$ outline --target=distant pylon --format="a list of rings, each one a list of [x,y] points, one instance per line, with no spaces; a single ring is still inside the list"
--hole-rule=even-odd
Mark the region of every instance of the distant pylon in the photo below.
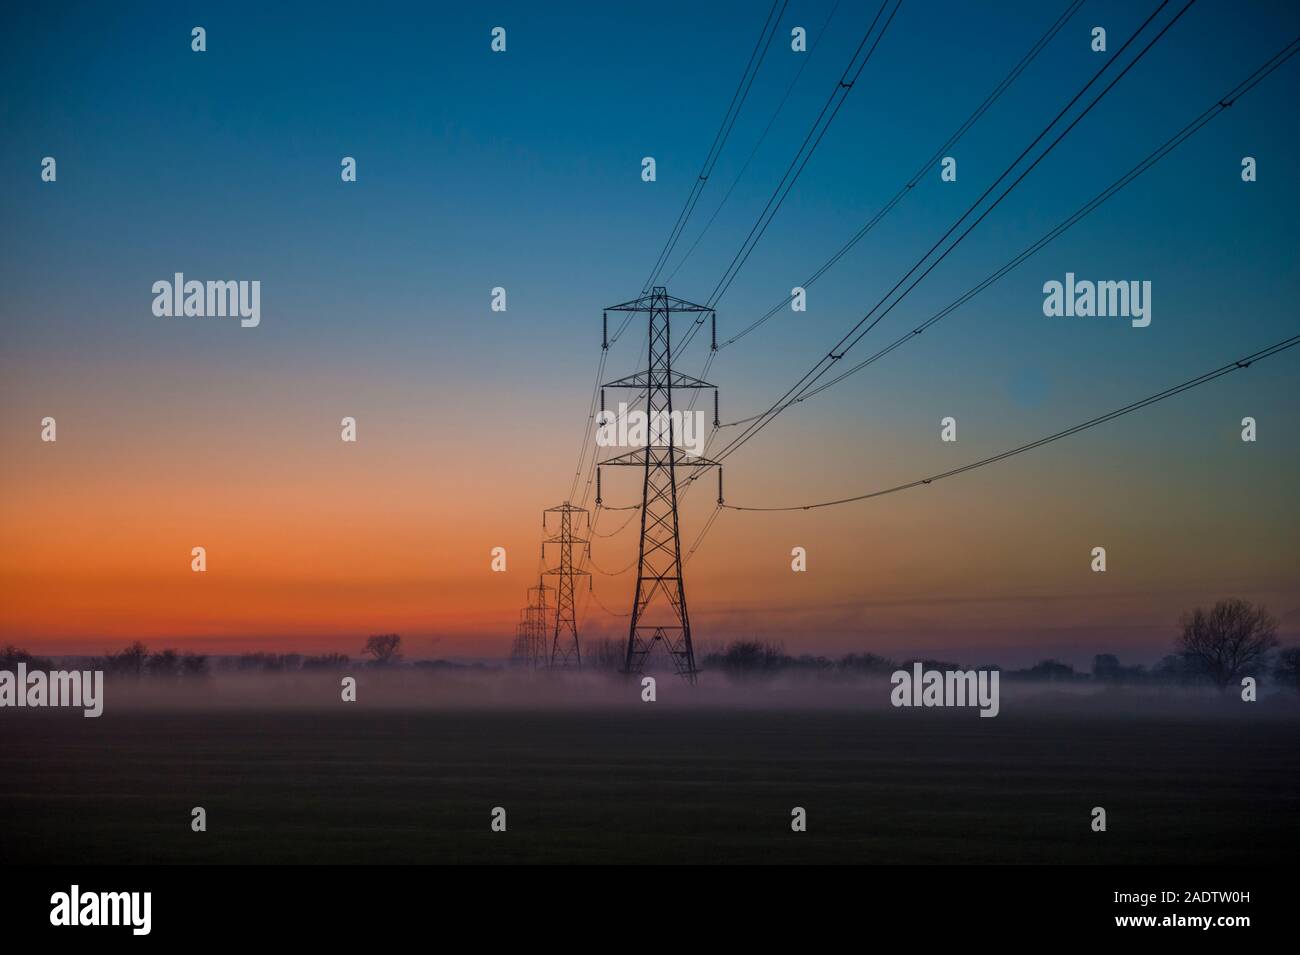
[[[549,663],[550,634],[549,630],[547,592],[553,589],[544,583],[544,579],[539,577],[539,584],[528,589],[528,604],[520,612],[510,658],[513,665],[535,668],[546,667]]]
[[[674,389],[708,389],[716,386],[672,370],[671,313],[696,313],[696,323],[702,323],[706,314],[717,320],[713,309],[669,296],[665,287],[655,286],[650,293],[630,302],[610,307],[605,311],[644,312],[648,314],[649,340],[646,370],[602,385],[602,420],[606,420],[603,388],[628,388],[646,392],[647,445],[599,463],[597,470],[597,504],[600,500],[599,466],[632,466],[644,469],[637,585],[633,601],[624,669],[629,674],[640,673],[656,643],[662,641],[671,656],[677,673],[694,684],[697,672],[682,574],[676,467],[719,467],[719,504],[722,500],[720,465],[714,461],[687,453],[676,446],[682,423],[674,417],[673,394]],[[655,596],[665,598],[652,606]]]
[[[581,657],[576,619],[574,577],[579,576],[591,577],[589,572],[575,569],[573,561],[573,544],[588,544],[588,539],[574,537],[574,519],[580,514],[584,520],[588,513],[585,509],[566,503],[544,511],[543,526],[547,528],[547,515],[558,514],[560,525],[559,533],[543,540],[543,553],[547,544],[558,544],[560,548],[560,562],[558,567],[544,571],[545,575],[557,577],[555,619],[548,666],[559,669],[581,668]]]
[[[539,580],[539,585],[529,589],[529,605],[524,611],[525,647],[525,659],[533,668],[546,667],[549,663],[547,614],[549,610],[546,595],[552,589]]]
[[[517,624],[515,637],[512,647],[510,660],[511,664],[520,666],[529,664],[529,658],[528,623],[526,617],[528,610],[526,608],[520,611],[520,619]]]

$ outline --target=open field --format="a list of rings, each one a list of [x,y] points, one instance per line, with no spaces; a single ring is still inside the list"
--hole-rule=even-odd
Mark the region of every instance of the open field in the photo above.
[[[6,863],[421,863],[476,862],[1255,863],[1292,861],[1300,840],[1300,722],[1293,717],[1221,719],[1019,712],[982,720],[973,713],[661,709],[125,712],[88,720],[77,713],[6,711],[0,719],[0,858]],[[1089,810],[1100,804],[1109,814],[1109,832],[1089,831]],[[208,811],[208,832],[190,832],[190,808],[202,805]],[[792,806],[808,809],[809,832],[790,832]],[[509,832],[489,831],[493,806],[507,807]]]

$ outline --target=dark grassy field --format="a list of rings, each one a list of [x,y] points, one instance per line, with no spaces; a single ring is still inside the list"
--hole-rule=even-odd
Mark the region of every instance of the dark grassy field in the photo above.
[[[1205,719],[1025,713],[981,721],[973,713],[689,710],[528,711],[118,712],[96,721],[65,712],[6,711],[0,718],[0,860],[6,863],[409,863],[492,862],[1235,863],[1291,862],[1300,843],[1300,724],[1293,719]],[[1090,808],[1099,804],[1108,810],[1109,832],[1089,831]],[[208,832],[190,831],[190,808],[201,805],[208,811]],[[508,809],[508,833],[489,831],[491,807]],[[808,832],[790,832],[792,806],[808,809]]]

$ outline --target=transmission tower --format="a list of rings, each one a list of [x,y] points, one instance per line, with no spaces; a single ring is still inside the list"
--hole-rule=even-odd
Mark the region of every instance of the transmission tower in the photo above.
[[[516,633],[511,652],[510,661],[512,665],[522,665],[530,663],[529,650],[529,636],[527,615],[528,611],[526,608],[520,612],[520,618],[516,628]]]
[[[520,612],[510,658],[513,665],[524,666],[534,669],[547,666],[549,662],[549,639],[547,615],[551,608],[548,604],[547,593],[554,589],[544,584],[544,578],[539,578],[539,584],[528,589],[528,603]]]
[[[539,579],[539,585],[529,589],[529,603],[523,612],[523,622],[525,638],[525,659],[532,668],[546,667],[549,660],[547,633],[547,616],[549,609],[546,593],[552,589]]]
[[[573,544],[588,544],[588,539],[574,537],[575,521],[585,519],[588,513],[586,509],[574,506],[567,502],[544,511],[543,526],[548,529],[548,515],[558,515],[559,533],[543,540],[543,554],[546,544],[558,544],[560,548],[560,562],[558,567],[544,571],[544,575],[557,577],[556,594],[556,612],[549,657],[549,667],[558,669],[581,668],[581,659],[575,609],[574,578],[581,575],[590,578],[589,572],[575,569],[573,559]]]
[[[632,608],[624,671],[630,674],[641,673],[654,646],[662,640],[679,675],[694,684],[697,673],[682,572],[676,468],[719,467],[718,503],[722,503],[721,467],[714,461],[690,454],[675,446],[680,435],[680,422],[674,418],[673,390],[715,389],[715,427],[717,423],[717,391],[714,385],[672,370],[671,314],[692,312],[698,325],[708,316],[713,320],[713,347],[716,351],[716,316],[711,308],[669,296],[664,286],[654,286],[649,294],[632,301],[609,307],[605,311],[647,313],[649,326],[647,368],[602,386],[602,419],[606,419],[604,388],[626,388],[645,392],[647,422],[646,445],[602,462],[597,469],[597,505],[601,503],[600,466],[640,467],[644,471],[637,583]],[[606,349],[608,318],[605,322]]]

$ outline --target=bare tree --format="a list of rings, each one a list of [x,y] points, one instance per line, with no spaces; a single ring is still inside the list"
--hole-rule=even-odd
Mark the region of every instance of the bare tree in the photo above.
[[[142,642],[137,640],[117,654],[109,654],[107,661],[108,669],[112,672],[126,676],[138,678],[144,673],[149,654],[148,647]]]
[[[388,665],[397,661],[400,657],[401,635],[395,634],[389,634],[373,635],[368,638],[362,653],[372,656],[376,665]]]
[[[207,655],[203,655],[191,653],[184,653],[181,658],[181,668],[183,677],[187,679],[203,679],[209,676],[209,664]]]
[[[1278,623],[1263,607],[1256,607],[1244,600],[1231,598],[1217,602],[1208,612],[1199,607],[1181,619],[1182,632],[1178,640],[1178,646],[1183,656],[1198,667],[1222,691],[1253,669],[1262,665],[1269,651],[1279,644],[1276,635]]]
[[[29,670],[45,670],[53,668],[50,660],[34,656],[27,651],[12,644],[6,644],[0,651],[0,669],[16,670],[18,663],[24,663]]]
[[[175,680],[180,672],[181,658],[177,651],[173,649],[165,649],[149,654],[146,660],[147,672],[151,678],[162,680]]]

